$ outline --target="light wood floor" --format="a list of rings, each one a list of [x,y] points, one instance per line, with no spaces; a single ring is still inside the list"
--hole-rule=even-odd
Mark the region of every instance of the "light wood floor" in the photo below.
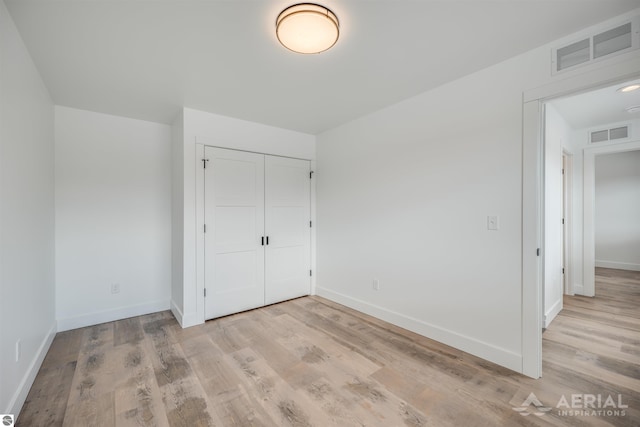
[[[168,311],[57,334],[17,422],[21,426],[339,426],[514,426],[553,425],[598,426],[603,425],[640,426],[640,273],[597,269],[597,298],[565,297],[565,309],[543,334],[543,379],[534,380],[317,297],[307,297],[181,329]],[[622,395],[625,417],[562,416],[555,407],[562,395],[574,394]],[[555,408],[541,416],[523,416],[516,410],[532,391],[543,404]],[[525,413],[536,412],[532,405]]]

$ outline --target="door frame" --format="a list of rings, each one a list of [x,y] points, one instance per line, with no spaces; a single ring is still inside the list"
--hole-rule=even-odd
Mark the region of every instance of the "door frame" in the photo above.
[[[563,216],[564,220],[563,239],[563,256],[564,278],[564,286],[563,293],[567,295],[574,295],[573,284],[573,264],[572,260],[573,236],[572,230],[573,222],[572,223],[573,213],[573,153],[563,148],[563,166],[564,170],[563,179]]]
[[[195,246],[196,252],[195,261],[196,291],[195,299],[197,310],[197,324],[205,323],[205,299],[204,295],[205,285],[205,237],[203,232],[205,221],[205,199],[204,194],[205,172],[202,166],[202,160],[205,156],[205,147],[218,148],[289,158],[304,160],[310,162],[310,168],[312,173],[310,197],[311,220],[313,225],[311,229],[311,254],[311,268],[313,272],[311,279],[311,295],[316,295],[317,275],[317,251],[316,247],[317,229],[316,186],[316,176],[317,162],[315,158],[294,157],[276,153],[245,150],[236,148],[231,145],[215,143],[215,139],[207,137],[196,137],[195,146],[195,156],[193,160],[195,165],[195,236]]]
[[[550,83],[523,92],[522,103],[522,244],[521,252],[522,260],[522,303],[522,373],[533,378],[542,377],[542,332],[541,328],[543,316],[542,283],[543,274],[541,261],[542,233],[544,226],[543,198],[544,194],[543,177],[544,119],[543,110],[544,103],[556,98],[593,90],[639,78],[640,60],[634,59],[598,68],[589,67],[589,71],[573,74],[561,80],[555,79]]]

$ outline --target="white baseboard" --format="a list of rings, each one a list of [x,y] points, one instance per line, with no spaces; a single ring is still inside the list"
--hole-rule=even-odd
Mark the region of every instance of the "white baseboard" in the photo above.
[[[171,304],[171,311],[178,322],[182,328],[186,328],[197,325],[203,323],[198,320],[197,313],[190,313],[184,314],[172,299]]]
[[[634,271],[640,271],[640,264],[621,262],[602,260],[595,260],[595,267],[598,267],[616,269]]]
[[[573,287],[573,294],[576,295],[584,295],[584,288],[583,284],[574,284]]]
[[[57,319],[58,331],[65,331],[98,324],[108,322],[139,316],[169,309],[170,305],[169,300],[161,300],[142,304],[118,308],[94,313],[90,313],[74,317],[61,318]]]
[[[545,323],[543,327],[548,328],[551,323],[563,308],[563,301],[561,297],[558,301],[556,301],[550,309],[546,311],[545,316]]]
[[[393,311],[383,308],[319,286],[316,289],[317,295],[354,309],[424,336],[482,358],[517,372],[522,372],[523,363],[521,355],[463,335]]]
[[[186,313],[188,314],[184,314],[182,320],[183,320],[182,327],[185,328],[198,325],[204,323],[200,321],[199,322],[197,313]]]
[[[183,314],[182,312],[173,299],[171,301],[171,307],[170,309],[172,313],[180,325],[184,328],[183,323]]]
[[[14,394],[9,402],[9,407],[3,412],[6,414],[13,414],[17,417],[20,412],[38,372],[56,334],[56,323],[55,321],[47,333],[29,365],[29,366]]]

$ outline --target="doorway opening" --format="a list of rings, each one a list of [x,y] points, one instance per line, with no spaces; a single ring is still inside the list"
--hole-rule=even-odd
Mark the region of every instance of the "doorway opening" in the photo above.
[[[529,377],[538,378],[542,375],[542,326],[544,326],[544,240],[544,157],[545,107],[550,103],[574,95],[594,92],[599,89],[615,86],[619,88],[629,81],[640,81],[640,74],[634,65],[625,63],[587,72],[578,79],[572,79],[549,84],[523,92],[522,192],[522,334],[522,372]],[[584,169],[584,156],[589,150],[583,150],[581,155],[574,154],[573,158],[571,220],[567,225],[571,242],[569,246],[570,260],[565,267],[569,272],[568,278],[570,291],[577,294],[586,293],[584,288],[586,265],[577,265],[576,260],[584,260],[588,247],[589,234],[585,236],[582,231],[586,219],[582,217],[584,205],[593,200],[586,200],[589,196],[583,198],[582,177],[590,171]],[[615,144],[608,141],[604,145]]]
[[[633,241],[640,242],[640,192],[640,114],[629,113],[629,106],[640,104],[640,90],[630,94],[620,89],[640,82],[637,78],[574,95],[541,101],[543,114],[542,127],[540,218],[543,252],[541,267],[543,328],[548,328],[555,318],[561,313],[565,297],[574,295],[592,297],[596,295],[596,267],[616,268],[640,271],[640,243],[634,246]],[[638,195],[620,194],[624,186],[638,189]],[[611,182],[599,184],[597,177],[608,174],[614,178]],[[621,184],[617,181],[625,172],[627,179]],[[624,231],[620,230],[625,222],[629,223]],[[602,162],[604,169],[597,167]],[[620,188],[611,189],[614,184]],[[607,196],[598,198],[600,193]]]
[[[544,252],[544,315],[548,316],[555,300],[549,298],[549,293],[553,293],[554,298],[558,296],[558,288],[565,294],[595,296],[594,271],[596,263],[595,244],[595,204],[596,156],[633,151],[640,140],[640,114],[629,113],[630,107],[640,103],[640,90],[626,92],[621,89],[637,84],[638,79],[618,83],[594,90],[544,102],[544,188]],[[547,317],[545,327],[551,322]],[[615,165],[608,168],[615,170]]]
[[[594,186],[594,254],[595,276],[607,273],[602,269],[607,269],[612,276],[624,276],[623,271],[640,272],[640,150],[622,151],[616,151],[595,155]],[[606,282],[602,277],[596,278],[594,291],[597,298],[602,290],[598,286]]]

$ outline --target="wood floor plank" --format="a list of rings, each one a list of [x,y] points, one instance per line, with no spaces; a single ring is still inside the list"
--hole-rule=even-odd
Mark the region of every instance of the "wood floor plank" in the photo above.
[[[145,336],[139,317],[129,319],[125,322],[116,322],[114,326],[114,345],[118,348],[113,351],[118,355],[117,368],[113,375],[121,379],[115,387],[115,402],[116,426],[169,426],[164,409],[161,392],[157,383],[151,359],[146,351],[144,340]]]
[[[84,425],[88,426],[113,425],[115,417],[114,398],[114,393],[116,377],[112,375],[115,364],[111,350],[113,346],[113,323],[107,323],[85,328],[80,352],[67,406],[66,414],[63,425],[77,426]]]
[[[115,426],[115,417],[114,392],[108,392],[91,399],[86,399],[72,404],[67,407],[63,423],[63,427],[100,427]]]
[[[58,367],[68,363],[77,361],[85,331],[84,329],[76,329],[74,330],[61,332],[57,333],[45,358],[42,365],[43,370],[49,367]]]
[[[321,410],[310,402],[304,394],[295,391],[256,350],[246,348],[227,356],[232,364],[243,373],[242,377],[243,383],[250,394],[255,395],[256,399],[277,425],[289,425],[299,427],[306,427],[314,425],[313,419],[319,420],[323,419]]]
[[[65,364],[57,366],[52,366],[41,369],[31,389],[23,407],[20,423],[26,426],[57,426],[61,425],[65,417],[70,391],[76,368],[76,361],[70,361]]]
[[[183,342],[185,353],[205,392],[213,410],[224,425],[235,426],[261,426],[274,425],[273,421],[257,401],[257,396],[248,393],[242,385],[242,381],[229,363],[229,359],[225,357],[225,353],[213,340],[210,334],[204,333]]]
[[[153,370],[150,366],[145,365],[136,368],[125,385],[116,388],[114,397],[115,401],[116,425],[121,426],[169,426],[164,407],[163,399],[154,377]]]
[[[209,406],[207,396],[184,354],[180,345],[176,342],[175,335],[171,329],[176,322],[167,312],[162,316],[155,316],[151,321],[143,323],[143,329],[150,339],[145,341],[146,350],[150,357],[157,383],[160,389],[169,426],[190,427],[208,427],[216,425],[217,417],[208,408]]]
[[[241,349],[249,347],[249,342],[241,336],[237,328],[237,323],[247,322],[246,316],[228,316],[230,317],[219,319],[216,321],[211,321],[206,323],[206,330],[210,337],[215,340],[216,345],[226,353],[234,352]]]
[[[144,339],[144,331],[142,330],[142,326],[138,317],[125,319],[114,322],[114,345],[117,346],[125,344],[129,344],[136,345]]]
[[[640,426],[640,272],[596,269],[596,298],[565,297],[564,309],[543,334],[543,378],[535,380],[320,297],[306,297],[218,319],[183,330],[168,311],[61,333],[55,338],[18,419],[18,426],[322,426],[435,426],[439,427],[478,426]],[[555,407],[562,395],[571,399],[572,394],[612,396],[626,404],[624,415],[592,416],[563,414]],[[534,407],[524,408],[525,417],[518,410],[531,393],[553,410],[536,417]]]

